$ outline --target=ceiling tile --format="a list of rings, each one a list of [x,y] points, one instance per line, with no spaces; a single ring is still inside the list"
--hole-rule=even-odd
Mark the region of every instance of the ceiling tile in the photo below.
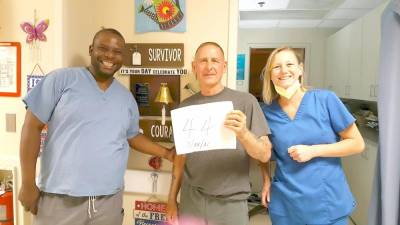
[[[257,26],[264,27],[310,27],[314,26],[323,28],[336,27],[340,28],[346,26],[354,20],[359,18],[379,5],[388,0],[239,0],[240,16],[240,27],[256,28]],[[264,7],[259,7],[261,6],[257,3],[265,1]]]
[[[362,16],[370,10],[367,9],[335,9],[328,13],[324,19],[356,19]]]
[[[289,4],[288,9],[314,9],[329,10],[335,8],[345,0],[291,0]]]
[[[310,10],[312,11],[304,10],[276,10],[274,11],[252,11],[240,12],[240,20],[258,20],[279,19],[320,19],[324,17],[328,11],[316,10]]]
[[[354,20],[348,19],[339,19],[333,20],[327,19],[329,20],[324,20],[317,26],[321,28],[338,27],[343,27],[352,22]]]
[[[239,0],[239,10],[242,11],[248,11],[267,10],[286,9],[290,1],[291,0]],[[261,8],[259,3],[260,2],[265,2]]]
[[[272,28],[277,27],[278,23],[279,25],[279,20],[244,20],[246,21],[241,20],[240,22],[239,20],[239,28],[247,29],[256,28]]]
[[[352,9],[350,8],[357,9],[370,9],[374,8],[385,1],[387,0],[347,0],[338,6],[338,8]]]
[[[280,20],[278,27],[291,28],[302,28],[317,27],[321,22],[321,20]]]

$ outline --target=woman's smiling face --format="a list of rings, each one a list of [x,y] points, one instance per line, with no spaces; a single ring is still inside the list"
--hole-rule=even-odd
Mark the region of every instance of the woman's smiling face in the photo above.
[[[294,84],[294,82],[299,81],[299,77],[303,75],[303,66],[299,62],[294,52],[288,50],[284,50],[276,54],[271,64],[270,72],[271,74],[271,79],[274,85],[276,85],[286,89]]]

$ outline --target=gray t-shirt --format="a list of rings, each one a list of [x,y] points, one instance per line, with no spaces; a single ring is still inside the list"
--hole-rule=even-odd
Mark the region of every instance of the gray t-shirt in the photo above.
[[[250,192],[249,175],[249,156],[238,140],[236,150],[228,149],[198,152],[187,154],[186,162],[184,172],[183,185],[187,185],[197,189],[204,194],[231,199],[246,199]],[[234,109],[242,111],[246,115],[247,121],[246,120],[247,128],[258,137],[271,134],[265,118],[259,105],[255,97],[250,94],[233,90],[225,87],[223,91],[213,96],[204,96],[198,93],[190,97],[182,102],[179,107],[223,101],[232,101]]]

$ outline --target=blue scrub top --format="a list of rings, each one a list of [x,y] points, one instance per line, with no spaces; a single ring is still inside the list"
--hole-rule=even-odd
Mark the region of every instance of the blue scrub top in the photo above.
[[[25,104],[39,120],[48,125],[48,132],[44,149],[41,155],[41,165],[38,185],[41,191],[50,193],[63,194],[71,196],[91,196],[110,195],[122,190],[124,185],[124,175],[126,168],[130,149],[128,139],[137,135],[139,131],[139,114],[137,105],[132,95],[124,86],[114,79],[108,89],[104,91],[99,88],[95,79],[86,68],[81,67],[77,68],[65,68],[56,70],[50,73],[35,86],[24,99]]]
[[[278,215],[287,216],[304,223],[328,223],[340,217],[349,215],[355,206],[355,201],[351,193],[341,166],[341,161],[339,157],[316,158],[304,163],[295,162],[288,154],[288,148],[294,145],[310,145],[335,143],[341,139],[338,133],[350,126],[355,120],[339,99],[333,92],[325,90],[310,90],[305,93],[296,115],[293,120],[283,111],[277,101],[273,101],[270,105],[263,105],[262,108],[271,130],[270,138],[273,145],[273,156],[277,164],[271,187],[271,197],[269,205],[270,212]]]

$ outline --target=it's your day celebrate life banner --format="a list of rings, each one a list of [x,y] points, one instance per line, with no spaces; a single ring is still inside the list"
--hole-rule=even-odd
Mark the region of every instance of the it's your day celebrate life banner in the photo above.
[[[230,101],[222,101],[218,102],[195,105],[180,108],[171,111],[175,147],[178,155],[201,151],[224,149],[236,149],[236,137],[234,132],[224,127],[224,121],[228,113],[233,110],[233,103]]]

